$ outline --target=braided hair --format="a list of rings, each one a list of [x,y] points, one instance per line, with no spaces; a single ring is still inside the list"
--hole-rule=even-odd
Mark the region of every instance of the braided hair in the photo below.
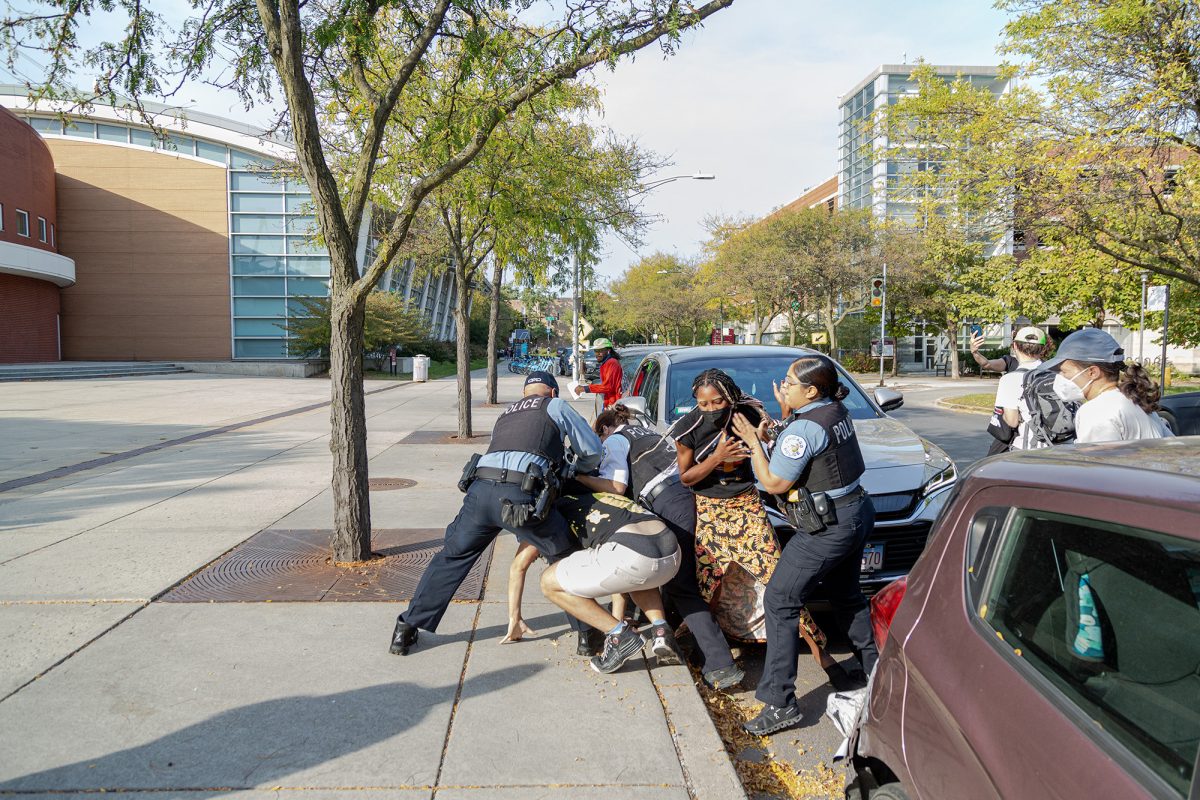
[[[727,402],[730,412],[729,416],[730,420],[739,406],[748,406],[754,408],[764,418],[768,418],[762,402],[753,396],[745,394],[729,374],[720,369],[711,368],[703,371],[697,375],[692,384],[692,394],[694,398],[700,389],[707,386],[716,390],[719,395]],[[700,425],[702,419],[701,415],[696,415],[696,419],[692,426],[674,437],[677,439],[685,435]]]

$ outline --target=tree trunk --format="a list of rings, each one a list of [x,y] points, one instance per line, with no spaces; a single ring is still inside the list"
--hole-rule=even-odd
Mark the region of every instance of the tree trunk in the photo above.
[[[946,332],[948,339],[948,361],[950,369],[950,377],[954,379],[959,379],[961,375],[957,345],[957,340],[958,320],[947,320]]]
[[[494,259],[488,335],[488,365],[486,395],[486,402],[490,404],[497,404],[497,386],[498,382],[497,369],[497,346],[501,292],[501,282],[503,278],[503,265],[499,258]]]
[[[331,430],[330,447],[333,457],[333,471],[331,485],[334,510],[334,530],[330,540],[334,562],[366,561],[371,555],[371,524],[368,482],[367,438],[362,363],[361,356],[365,314],[365,300],[353,306],[341,298],[334,298],[331,307],[330,375],[331,391]]]
[[[470,290],[466,265],[459,261],[455,261],[454,272],[457,294],[454,311],[456,326],[458,401],[458,437],[467,438],[472,437],[470,340],[469,317]]]

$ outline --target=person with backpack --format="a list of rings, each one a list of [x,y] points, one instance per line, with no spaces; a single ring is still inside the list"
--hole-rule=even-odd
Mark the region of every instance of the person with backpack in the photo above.
[[[1160,389],[1141,365],[1126,363],[1123,348],[1112,336],[1097,328],[1085,328],[1065,337],[1055,357],[1043,365],[1044,370],[1052,374],[1054,391],[1063,403],[1081,403],[1074,417],[1075,442],[1082,443],[1165,438],[1173,435],[1165,422],[1157,413]]]
[[[1024,449],[1034,446],[1026,435],[1030,414],[1022,402],[1022,392],[1026,376],[1041,365],[1050,348],[1046,334],[1042,329],[1034,326],[1026,326],[1017,331],[1012,341],[1011,354],[1017,363],[1015,370],[1007,372],[999,380],[994,405],[994,410],[988,429],[995,439],[989,451],[990,455],[1014,449]]]

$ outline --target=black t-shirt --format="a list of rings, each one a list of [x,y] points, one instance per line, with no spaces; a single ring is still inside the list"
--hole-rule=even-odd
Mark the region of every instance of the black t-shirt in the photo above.
[[[1005,368],[1004,370],[1005,374],[1012,372],[1018,368],[1020,362],[1016,357],[1010,354],[1006,354],[1001,358],[1004,362]]]
[[[691,487],[696,494],[707,497],[723,499],[738,496],[754,486],[755,480],[750,459],[744,458],[738,461],[719,464],[709,475]],[[697,464],[709,457],[716,446],[714,442],[722,431],[726,431],[730,437],[734,436],[731,425],[732,415],[722,416],[723,425],[716,424],[697,409],[692,409],[676,426],[676,430],[683,432],[676,438],[676,442],[692,450]],[[736,413],[743,413],[753,425],[757,425],[763,417],[761,411],[756,407],[742,404],[735,408]]]
[[[602,492],[561,496],[555,505],[567,521],[571,532],[585,548],[593,548],[610,542],[627,547],[644,556],[655,559],[667,557],[678,548],[678,541],[660,518],[623,496]],[[627,526],[636,524],[641,531],[621,530]]]

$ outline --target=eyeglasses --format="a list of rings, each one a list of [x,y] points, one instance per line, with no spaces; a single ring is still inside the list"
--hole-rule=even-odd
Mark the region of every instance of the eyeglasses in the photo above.
[[[790,375],[786,375],[783,381],[783,385],[788,386],[798,386],[805,385],[804,383],[798,380],[793,379]]]

